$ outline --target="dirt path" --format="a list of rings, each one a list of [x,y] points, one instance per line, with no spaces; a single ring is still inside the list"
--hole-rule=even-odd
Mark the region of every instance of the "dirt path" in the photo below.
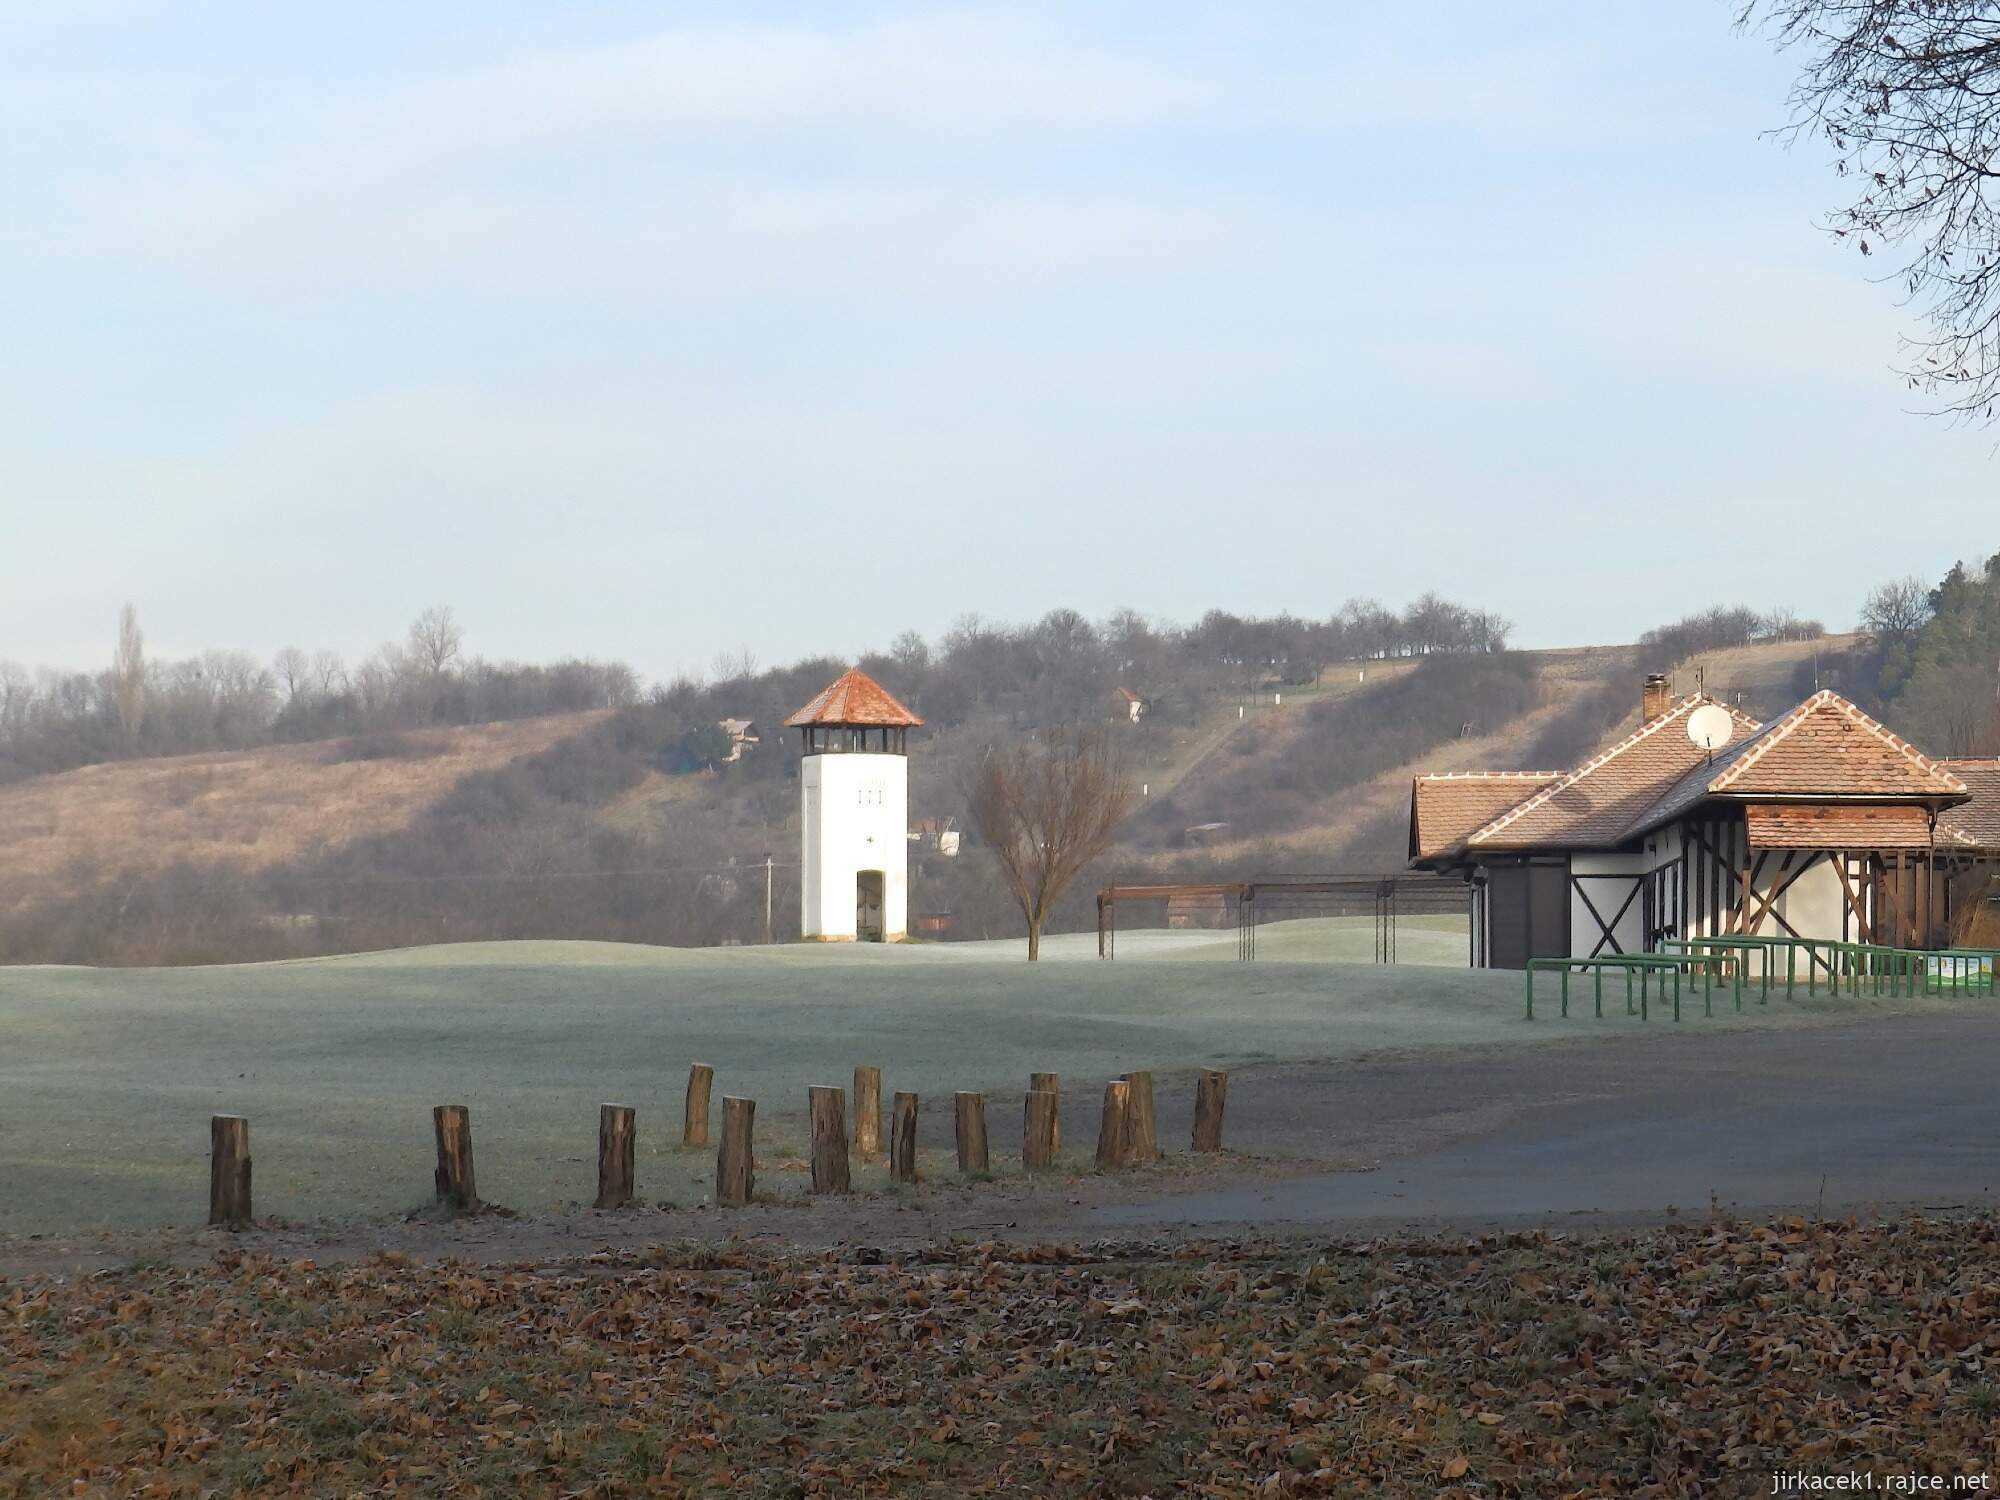
[[[1191,751],[1155,781],[1148,795],[1164,797],[1170,794],[1250,721],[1231,717],[1201,736]]]

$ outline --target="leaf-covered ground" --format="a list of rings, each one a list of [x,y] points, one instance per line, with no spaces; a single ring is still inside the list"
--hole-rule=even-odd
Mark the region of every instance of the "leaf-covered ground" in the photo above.
[[[231,1255],[195,1270],[140,1266],[78,1280],[0,1281],[0,1496],[1148,1495],[1703,1496],[1770,1493],[1772,1471],[1937,1478],[1944,1493],[1991,1493],[1952,1476],[2000,1476],[2000,1233],[1988,1218],[1859,1225],[1707,1224],[1615,1237],[1521,1236],[1363,1244],[1255,1242],[1030,1249],[992,1244],[809,1255],[677,1247],[528,1269],[416,1263],[395,1256],[330,1268]]]

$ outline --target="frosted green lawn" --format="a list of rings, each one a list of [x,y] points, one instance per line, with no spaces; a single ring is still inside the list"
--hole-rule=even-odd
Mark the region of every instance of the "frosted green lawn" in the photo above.
[[[760,1186],[789,1194],[803,1184],[774,1164],[798,1144],[807,1085],[849,1082],[856,1062],[880,1064],[886,1092],[911,1088],[926,1098],[926,1135],[942,1143],[950,1092],[965,1088],[1015,1095],[1032,1070],[1055,1069],[1086,1100],[1117,1072],[1150,1067],[1165,1081],[1200,1066],[1341,1059],[1413,1047],[1520,1044],[1641,1029],[1627,1018],[1522,1021],[1520,975],[1417,966],[1410,958],[1462,954],[1463,925],[1404,926],[1396,968],[1324,958],[1367,958],[1373,938],[1366,918],[1276,924],[1260,933],[1258,963],[1236,964],[1234,932],[1121,933],[1117,963],[1060,961],[1094,953],[1094,938],[1055,938],[1049,963],[1026,965],[1016,943],[674,950],[577,943],[468,945],[275,964],[160,970],[0,968],[0,1232],[34,1232],[198,1222],[205,1207],[208,1115],[228,1111],[251,1117],[258,1213],[296,1218],[403,1212],[429,1199],[431,1105],[458,1101],[472,1106],[480,1185],[487,1198],[529,1211],[592,1196],[597,1104],[617,1100],[639,1108],[641,1196],[689,1203],[705,1199],[713,1159],[676,1149],[687,1064],[715,1064],[717,1090],[759,1100]],[[1784,1024],[1890,1006],[1823,999],[1698,1025]],[[1003,1113],[993,1124],[996,1155],[1014,1146]]]

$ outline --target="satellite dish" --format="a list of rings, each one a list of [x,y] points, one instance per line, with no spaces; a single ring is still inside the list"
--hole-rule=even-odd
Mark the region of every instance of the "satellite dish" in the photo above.
[[[1707,704],[1696,708],[1689,716],[1686,729],[1693,744],[1711,753],[1727,744],[1733,736],[1734,722],[1728,710],[1718,704]]]

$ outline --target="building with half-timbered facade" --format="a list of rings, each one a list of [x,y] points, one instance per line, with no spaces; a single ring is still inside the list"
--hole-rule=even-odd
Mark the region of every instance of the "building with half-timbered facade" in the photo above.
[[[1517,968],[1530,959],[1653,951],[1667,939],[1732,934],[1814,937],[1915,947],[1944,946],[1969,905],[1990,899],[2000,867],[2000,762],[1933,760],[1836,693],[1821,691],[1764,726],[1700,693],[1675,700],[1659,678],[1649,680],[1638,730],[1570,772],[1453,772],[1416,777],[1410,808],[1410,857],[1418,868],[1459,874],[1468,884],[1473,965]]]

